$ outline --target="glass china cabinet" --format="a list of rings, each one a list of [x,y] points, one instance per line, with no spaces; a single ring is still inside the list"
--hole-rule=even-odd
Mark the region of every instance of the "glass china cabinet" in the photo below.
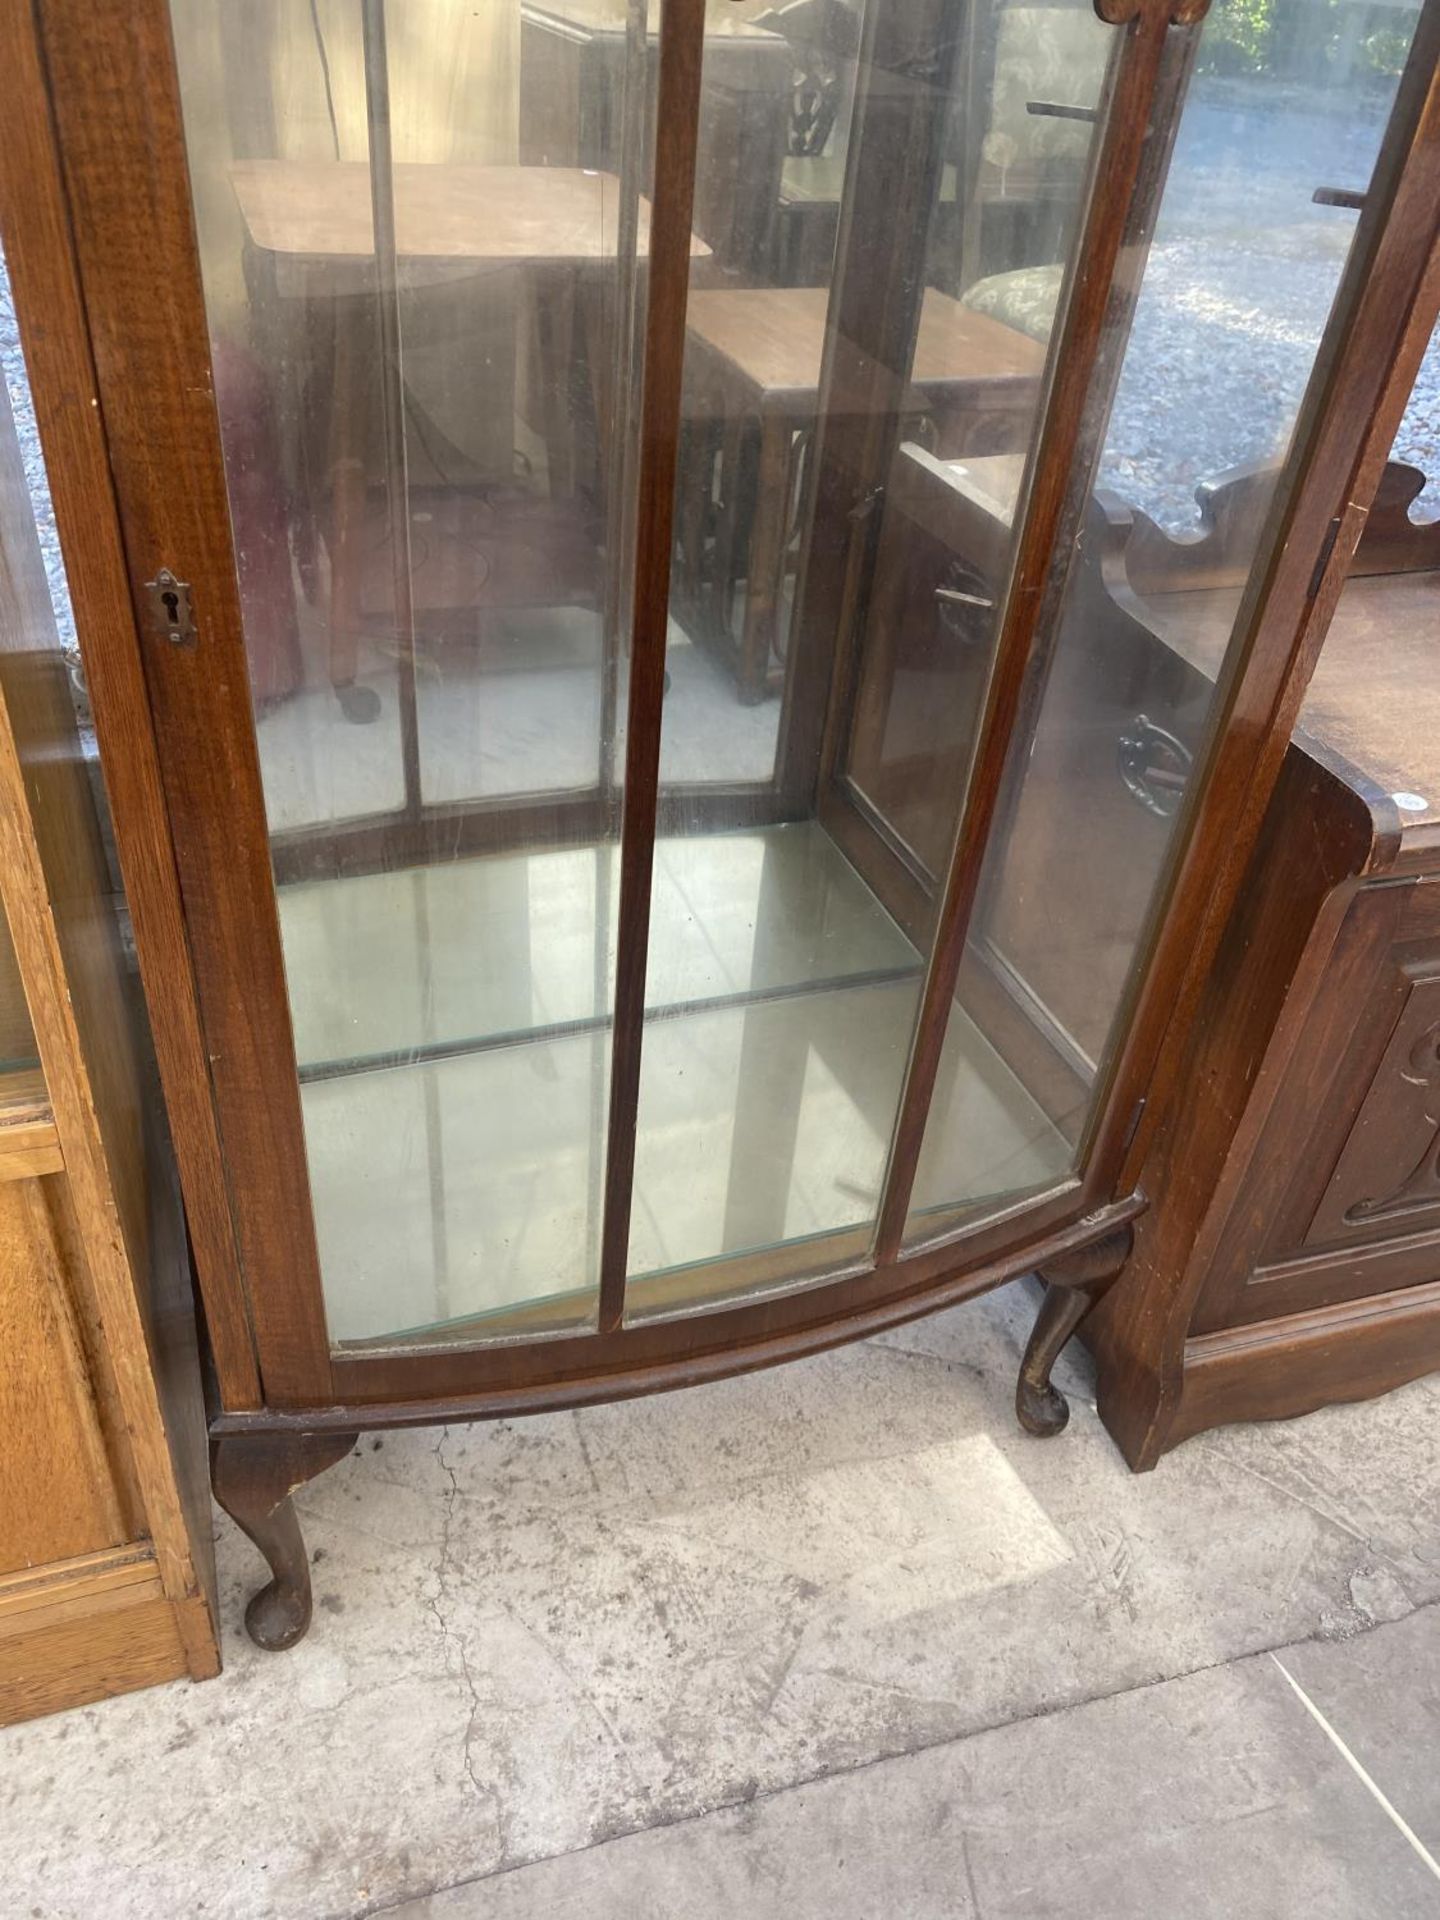
[[[34,28],[9,27],[16,148],[0,206],[22,320],[44,313],[35,384],[216,1359],[215,1487],[274,1570],[249,1619],[264,1645],[288,1645],[309,1622],[308,1577],[287,1494],[373,1427],[573,1405],[698,1381],[868,1333],[1039,1268],[1049,1284],[1017,1389],[1021,1420],[1039,1434],[1065,1424],[1050,1365],[1128,1255],[1138,1149],[1157,1118],[1207,943],[1276,772],[1278,740],[1364,517],[1366,428],[1418,294],[1435,198],[1437,1],[1387,8],[1384,34],[1329,37],[1304,14],[1271,60],[1213,0],[912,0],[39,0]],[[1214,488],[1247,470],[1216,631],[1185,652],[1114,597],[1110,555],[1140,522],[1197,551]]]

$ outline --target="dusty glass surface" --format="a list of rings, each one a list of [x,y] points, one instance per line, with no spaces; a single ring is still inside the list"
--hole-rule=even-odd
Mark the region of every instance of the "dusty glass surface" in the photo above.
[[[761,806],[824,853],[884,929],[891,962],[875,974],[831,898],[796,891],[771,856],[741,920],[752,977],[743,1001],[707,1012],[658,1005],[644,1029],[628,1313],[672,1312],[776,1283],[862,1252],[877,1209],[934,911],[915,874],[914,846],[944,845],[953,833],[996,604],[945,567],[916,600],[914,543],[936,537],[906,477],[913,461],[1008,460],[1016,489],[1037,428],[1050,330],[1080,219],[1113,36],[1087,3],[989,10],[929,68],[917,54],[931,16],[918,5],[886,12],[803,0],[757,17],[747,44],[748,132],[738,179],[722,113],[701,111],[697,210],[734,196],[711,257],[691,264],[667,693],[662,732],[662,799],[690,866],[723,873]],[[1068,1161],[1067,1142],[978,1024],[957,1019],[936,1103],[955,1164],[983,1195],[1046,1184]],[[707,797],[686,785],[687,727],[676,698],[686,675],[704,670],[727,690],[710,752],[736,787],[747,777],[761,714],[777,756],[768,791]],[[873,523],[853,535],[863,509],[835,505],[851,464],[878,449]],[[801,925],[817,964],[803,994],[781,981],[773,961]],[[703,89],[728,98],[738,44],[706,43]],[[649,976],[663,973],[675,939],[657,875]],[[820,605],[836,572],[854,581],[843,605]],[[719,903],[695,900],[695,925],[708,937]],[[1004,569],[1008,527],[991,557]]]
[[[1004,1011],[1049,1117],[1070,1142],[1079,1142],[1157,900],[1193,760],[1203,741],[1243,592],[1331,313],[1418,9],[1388,9],[1382,33],[1330,35],[1318,15],[1289,33],[1221,0],[1202,27],[1198,66],[1187,95],[1091,497],[1079,532],[1054,630],[1041,638],[1043,682],[1012,745],[1007,791],[986,861],[959,1000],[972,1013],[977,994]],[[933,1111],[909,1230],[912,1237],[946,1225],[974,1189]],[[952,469],[956,485],[1005,497],[995,469]]]
[[[280,0],[257,16],[212,0],[172,0],[197,221],[329,1329],[337,1343],[504,1337],[594,1324],[612,1041],[618,871],[659,9],[640,0],[531,0],[512,10],[441,0]],[[863,1256],[875,1217],[943,874],[955,831],[1116,45],[1088,2],[977,8],[963,35],[937,35],[929,0],[866,9],[858,0],[711,0],[706,11],[629,1272],[631,1316],[686,1310]],[[1258,462],[1226,561],[1237,596],[1341,271],[1355,216],[1311,191],[1365,186],[1411,15],[1395,9],[1391,37],[1254,50],[1224,5],[1206,31],[1086,525],[1021,733],[915,1180],[915,1231],[1046,1189],[1068,1173],[1151,904],[1231,616],[1164,568],[1210,529],[1229,469]],[[1097,560],[1142,519],[1148,570],[1117,629]]]
[[[65,651],[73,663],[74,629],[26,366],[20,343],[5,260],[0,253],[0,515],[0,569],[9,577],[9,589],[48,600],[53,622],[45,636],[47,647]],[[18,1076],[7,1083],[0,1078],[0,1104],[14,1098],[28,1104],[35,1096],[39,1058],[3,901],[0,897],[0,1076]],[[6,636],[11,646],[22,644],[19,634]]]
[[[625,8],[474,7],[449,0],[285,0],[257,12],[210,0],[176,0],[173,15],[255,717],[302,1087],[306,1142],[330,1334],[337,1341],[380,1339],[536,1304],[580,1324],[592,1312],[608,1064],[618,712],[624,693],[620,602],[631,551],[621,508],[640,360],[633,343],[648,244],[647,145],[654,79],[643,23],[627,37]]]

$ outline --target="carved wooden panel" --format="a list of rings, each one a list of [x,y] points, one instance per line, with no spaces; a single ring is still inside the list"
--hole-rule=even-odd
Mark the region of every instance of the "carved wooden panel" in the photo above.
[[[1440,956],[1429,956],[1402,969],[1410,982],[1402,1009],[1378,1068],[1366,1092],[1327,1189],[1306,1238],[1307,1246],[1400,1236],[1440,1229]]]

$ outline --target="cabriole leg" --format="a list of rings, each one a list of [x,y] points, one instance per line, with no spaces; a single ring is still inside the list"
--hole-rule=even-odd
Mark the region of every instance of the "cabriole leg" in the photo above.
[[[1089,1311],[1120,1272],[1132,1249],[1133,1231],[1127,1224],[1088,1246],[1065,1255],[1040,1270],[1039,1276],[1046,1284],[1046,1291],[1021,1363],[1016,1394],[1016,1409],[1019,1422],[1029,1433],[1043,1438],[1059,1434],[1067,1424],[1070,1410],[1065,1396],[1052,1384],[1051,1373],[1060,1354]]]
[[[245,1616],[247,1629],[257,1645],[272,1652],[287,1649],[302,1638],[311,1622],[312,1598],[308,1557],[290,1494],[347,1455],[357,1442],[355,1432],[222,1434],[211,1441],[211,1472],[214,1497],[265,1557],[273,1578],[250,1599]]]

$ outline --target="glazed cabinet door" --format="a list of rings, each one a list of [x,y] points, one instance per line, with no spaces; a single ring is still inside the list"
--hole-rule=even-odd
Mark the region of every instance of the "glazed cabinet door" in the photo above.
[[[1239,13],[1198,0],[508,0],[476,7],[453,0],[42,0],[39,13],[223,1165],[234,1262],[206,1284],[245,1305],[266,1401],[297,1406],[607,1378],[812,1332],[973,1268],[995,1278],[1041,1238],[1122,1197],[1119,1161],[1215,862],[1194,850],[1260,763],[1269,698],[1319,590],[1343,457],[1315,469],[1363,288],[1411,163],[1435,8],[1392,7],[1379,40],[1326,49],[1297,120],[1292,84],[1274,62],[1221,85]],[[1219,526],[1211,496],[1242,465],[1246,510]]]

